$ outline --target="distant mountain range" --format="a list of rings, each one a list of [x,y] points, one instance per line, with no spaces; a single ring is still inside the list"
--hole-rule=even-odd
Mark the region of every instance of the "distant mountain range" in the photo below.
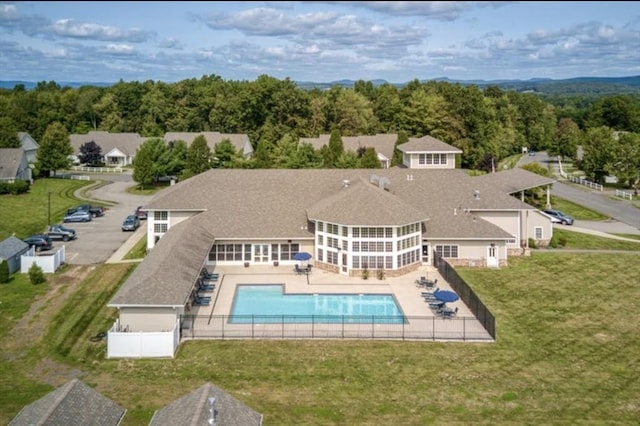
[[[511,90],[521,92],[531,92],[551,95],[556,94],[634,94],[640,93],[640,75],[625,77],[581,77],[566,79],[559,79],[535,78],[527,80],[454,80],[444,77],[421,80],[421,82],[436,81],[465,85],[475,85],[483,89],[489,86],[495,86],[503,90]],[[356,81],[352,80],[340,80],[328,82],[295,81],[297,86],[304,89],[316,89],[325,90],[335,86],[353,87]],[[38,82],[20,81],[0,81],[0,89],[12,89],[17,85],[22,85],[27,91],[37,87]],[[85,82],[56,82],[59,86],[77,88],[83,86],[108,87],[116,83],[98,82],[89,83]],[[376,79],[370,81],[376,87],[385,84],[391,84],[399,88],[404,86],[408,83],[390,83],[385,80]]]

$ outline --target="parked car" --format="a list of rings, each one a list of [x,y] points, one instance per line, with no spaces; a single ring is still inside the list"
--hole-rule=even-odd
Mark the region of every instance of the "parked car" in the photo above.
[[[142,207],[143,206],[138,206],[134,213],[138,218],[140,220],[146,220],[147,218],[147,211],[143,210]]]
[[[43,234],[35,234],[28,237],[23,240],[26,243],[31,247],[35,247],[35,252],[39,252],[43,250],[49,250],[53,248],[53,242],[51,238],[47,235]]]
[[[545,213],[560,220],[560,223],[566,225],[572,225],[574,222],[574,218],[558,210],[546,209],[548,210],[544,210],[544,214]]]
[[[70,215],[76,212],[81,211],[86,211],[90,213],[93,219],[94,218],[104,215],[104,208],[101,206],[95,206],[88,204],[83,204],[67,210],[67,215]]]
[[[125,219],[122,224],[122,230],[123,232],[128,231],[136,231],[140,225],[140,221],[136,215],[130,215],[125,218]]]
[[[83,210],[78,210],[73,213],[68,215],[64,217],[63,221],[64,223],[73,222],[87,222],[92,221],[92,215],[89,211]]]
[[[68,228],[61,224],[55,224],[48,227],[47,234],[50,238],[54,240],[58,240],[67,241],[75,239],[77,236],[75,229]]]
[[[552,224],[556,223],[561,224],[562,222],[558,217],[550,215],[546,213],[542,212],[542,213],[545,217],[549,218]]]

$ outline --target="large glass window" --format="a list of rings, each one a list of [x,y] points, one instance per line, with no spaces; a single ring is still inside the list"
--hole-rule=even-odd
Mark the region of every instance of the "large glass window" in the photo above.
[[[458,258],[458,245],[436,245],[435,250],[441,257],[446,258]]]

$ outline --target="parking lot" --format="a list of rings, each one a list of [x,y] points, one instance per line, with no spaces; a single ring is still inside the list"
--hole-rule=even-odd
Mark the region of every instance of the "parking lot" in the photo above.
[[[124,232],[120,228],[126,216],[132,214],[139,205],[143,205],[150,200],[152,196],[134,195],[125,191],[134,184],[130,174],[121,175],[102,175],[93,177],[97,179],[108,180],[108,184],[99,187],[89,193],[90,197],[100,200],[106,200],[116,202],[115,206],[105,207],[105,215],[95,218],[90,222],[69,223],[64,225],[77,231],[77,239],[70,242],[54,241],[54,250],[62,245],[66,245],[66,264],[96,264],[106,262],[115,251],[130,238],[137,238],[140,233]],[[146,221],[141,221],[141,228],[146,227]]]

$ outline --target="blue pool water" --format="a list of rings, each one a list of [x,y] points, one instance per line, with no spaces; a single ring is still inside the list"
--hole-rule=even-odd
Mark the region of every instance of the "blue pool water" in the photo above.
[[[233,303],[230,322],[235,323],[250,323],[254,322],[265,323],[308,323],[312,322],[333,323],[402,323],[405,319],[392,294],[283,294],[283,285],[238,285]]]

